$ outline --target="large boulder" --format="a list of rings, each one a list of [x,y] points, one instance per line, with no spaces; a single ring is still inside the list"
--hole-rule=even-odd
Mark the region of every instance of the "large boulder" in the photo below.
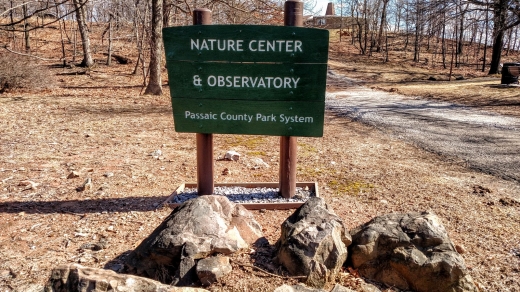
[[[316,197],[312,197],[289,217],[281,226],[281,236],[276,245],[278,262],[284,266],[292,275],[299,275],[308,276],[307,285],[322,288],[328,277],[333,277],[342,266],[347,258],[347,247],[351,242],[351,238],[342,221],[326,204],[323,198]]]
[[[436,215],[428,212],[421,213],[397,214],[389,214],[374,218],[369,222],[356,228],[351,231],[353,243],[349,248],[350,261],[354,269],[357,269],[360,275],[369,279],[404,290],[436,292],[457,291],[478,291],[465,266],[463,258],[458,254],[445,229]]]
[[[247,247],[263,236],[261,227],[255,220],[250,212],[243,207],[230,202],[225,196],[212,196],[201,196],[195,199],[191,200],[176,208],[172,212],[149,237],[144,240],[126,259],[125,265],[128,272],[158,280],[164,283],[171,283],[184,286],[192,285],[198,282],[196,271],[196,265],[198,260],[214,254],[230,254]]]
[[[175,287],[163,284],[157,281],[141,277],[131,275],[119,274],[111,270],[107,270],[85,267],[78,264],[64,264],[52,270],[50,278],[45,287],[45,292],[88,292],[121,291],[146,292],[197,292],[208,291],[203,289],[184,287]]]

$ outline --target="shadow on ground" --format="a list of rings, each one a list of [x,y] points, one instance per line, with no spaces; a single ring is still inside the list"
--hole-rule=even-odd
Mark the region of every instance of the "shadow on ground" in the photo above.
[[[27,202],[17,201],[0,203],[0,213],[16,213],[23,212],[31,214],[71,213],[75,214],[109,212],[128,212],[133,211],[144,212],[153,211],[162,207],[162,203],[165,202],[168,196],[156,196],[152,197],[137,197],[96,199],[80,200],[48,201],[25,201]]]

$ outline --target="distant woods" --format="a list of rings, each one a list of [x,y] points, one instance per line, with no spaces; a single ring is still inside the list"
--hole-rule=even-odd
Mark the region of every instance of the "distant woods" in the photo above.
[[[115,0],[98,1],[88,0],[43,0],[35,1],[13,0],[0,0],[0,37],[7,41],[0,50],[36,57],[43,58],[45,45],[38,35],[43,27],[55,29],[60,47],[60,61],[65,66],[75,64],[90,68],[96,64],[92,54],[106,56],[105,64],[110,66],[113,61],[133,65],[133,74],[141,74],[148,93],[157,94],[161,92],[162,47],[160,40],[162,27],[192,25],[192,11],[196,8],[207,8],[212,10],[212,23],[217,24],[271,24],[280,25],[283,21],[283,2],[276,0]],[[387,57],[390,49],[409,53],[405,56],[417,62],[428,62],[445,67],[474,66],[476,70],[487,70],[491,74],[498,73],[501,56],[519,51],[518,26],[520,22],[520,3],[516,0],[334,0],[336,15],[341,15],[347,20],[342,28],[342,41],[349,41],[358,48],[360,54],[369,55],[377,53]],[[316,1],[306,1],[306,11],[314,11]],[[428,61],[424,56],[426,52],[430,57]]]
[[[214,24],[283,24],[283,3],[273,0],[211,0],[207,1],[195,0],[131,0],[117,0],[95,1],[89,0],[43,0],[35,1],[13,0],[0,0],[0,38],[5,41],[0,50],[14,54],[29,56],[39,59],[46,59],[45,53],[46,41],[39,38],[39,32],[44,28],[56,30],[60,47],[60,61],[65,66],[78,65],[89,68],[96,65],[92,54],[100,53],[107,58],[105,65],[111,65],[113,61],[133,65],[133,74],[142,74],[146,94],[161,94],[162,88],[160,75],[164,64],[162,48],[162,27],[185,25],[192,25],[192,11],[197,8],[207,8],[212,10],[212,20]],[[113,45],[118,42],[126,42],[118,48]],[[129,51],[128,43],[132,44]]]
[[[388,49],[413,52],[411,56],[415,62],[428,61],[422,57],[422,53],[427,52],[435,59],[430,61],[445,67],[471,64],[477,69],[483,71],[489,69],[489,74],[498,74],[501,56],[519,50],[518,27],[520,23],[520,2],[516,0],[363,0],[334,0],[336,14],[345,17],[346,23],[343,34],[348,35],[352,43],[356,45],[361,54],[369,55],[375,52],[384,52]],[[397,43],[393,40],[397,37],[405,41]],[[476,48],[469,52],[468,47]],[[491,65],[486,69],[486,63]]]

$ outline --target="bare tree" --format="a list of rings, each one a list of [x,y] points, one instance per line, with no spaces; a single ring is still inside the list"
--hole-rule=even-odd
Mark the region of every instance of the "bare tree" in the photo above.
[[[149,81],[147,87],[144,94],[161,95],[162,93],[162,89],[161,70],[162,66],[161,61],[162,52],[161,48],[162,36],[163,14],[162,15],[163,7],[163,0],[152,0],[152,19],[151,36],[150,61],[149,70],[150,68]]]
[[[83,59],[80,66],[87,67],[92,67],[94,64],[90,49],[90,38],[85,16],[85,12],[86,8],[85,6],[88,0],[72,0],[75,7],[75,10],[78,27],[80,34],[82,42],[83,54]]]

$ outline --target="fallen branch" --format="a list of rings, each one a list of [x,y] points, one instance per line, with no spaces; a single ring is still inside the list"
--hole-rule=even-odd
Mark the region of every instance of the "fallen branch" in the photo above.
[[[3,48],[9,52],[15,54],[19,55],[26,56],[42,60],[47,61],[58,61],[60,60],[53,59],[49,59],[41,57],[35,56],[36,55],[27,54],[19,52],[18,52],[11,50],[5,45]]]
[[[305,279],[309,277],[305,276],[282,276],[268,272],[258,267],[248,264],[242,263],[232,259],[230,259],[232,262],[240,266],[245,267],[249,267],[257,270],[270,276],[271,276],[284,279]]]

